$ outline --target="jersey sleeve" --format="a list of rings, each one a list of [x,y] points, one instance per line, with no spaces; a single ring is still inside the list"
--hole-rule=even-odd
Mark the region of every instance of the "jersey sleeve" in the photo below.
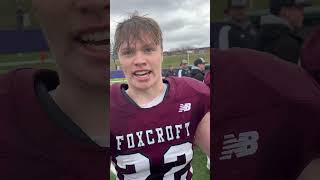
[[[306,164],[311,160],[320,158],[320,135],[319,131],[320,127],[320,115],[319,104],[311,104],[311,106],[305,107],[303,108],[304,114],[301,119],[304,119],[303,123],[296,125],[300,127],[298,132],[299,132],[301,137],[305,137],[305,139],[302,146],[305,150],[305,154]],[[319,73],[320,65],[319,61],[320,55],[318,48],[320,44],[320,26],[318,26],[305,41],[301,53],[301,66],[309,72],[313,77],[319,83],[320,78]]]
[[[316,104],[313,104],[316,106],[302,106],[304,107],[299,106],[298,110],[299,114],[300,119],[294,119],[295,127],[297,127],[298,141],[300,141],[301,154],[301,158],[303,161],[303,167],[300,168],[304,169],[312,160],[319,159],[320,157],[320,135],[319,131],[320,127],[320,105],[319,107],[320,102]]]
[[[187,82],[191,89],[192,88],[196,93],[198,98],[198,102],[197,107],[200,112],[203,118],[207,112],[210,112],[210,103],[211,105],[210,91],[209,87],[203,82],[196,80],[188,78],[189,79],[191,80],[187,81]]]
[[[318,26],[311,34],[311,35],[307,37],[304,43],[303,47],[301,51],[301,66],[314,76],[315,79],[319,82],[320,82],[320,72],[319,74],[320,68],[320,60],[319,62],[320,56],[319,50],[320,44],[320,26]]]
[[[210,90],[207,86],[204,86],[204,89],[206,89],[205,91],[207,92],[202,95],[202,99],[204,104],[204,113],[207,114],[205,113],[210,112],[211,105],[211,101]],[[203,85],[205,85],[204,83]]]
[[[207,72],[205,75],[204,80],[204,82],[210,89],[211,87],[210,88],[211,82],[210,78],[211,80],[210,76],[210,72]]]

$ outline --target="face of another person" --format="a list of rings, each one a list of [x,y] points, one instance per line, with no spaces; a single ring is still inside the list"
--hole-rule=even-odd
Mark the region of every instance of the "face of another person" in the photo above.
[[[205,69],[205,64],[199,64],[198,66],[201,71],[204,71]]]
[[[302,6],[292,6],[294,7],[287,8],[287,18],[290,24],[295,27],[300,28],[303,26],[304,16],[304,7]]]
[[[47,38],[50,49],[56,60],[61,83],[68,82],[66,83],[81,82],[85,86],[98,86],[96,87],[106,86],[107,82],[106,72],[109,55],[109,2],[105,0],[32,0],[36,15],[42,27],[42,29]]]
[[[247,8],[243,7],[231,7],[228,11],[228,16],[229,16],[235,21],[241,23],[247,21]]]
[[[182,66],[183,69],[187,69],[188,68],[188,64],[185,64],[185,62]]]
[[[146,34],[142,33],[142,41],[138,40],[132,41],[128,44],[129,43],[121,43],[118,53],[121,66],[124,73],[128,81],[129,87],[132,87],[136,89],[142,90],[146,90],[150,88],[156,87],[162,80],[161,72],[162,66],[163,56],[162,49],[160,45],[156,45],[152,39]]]

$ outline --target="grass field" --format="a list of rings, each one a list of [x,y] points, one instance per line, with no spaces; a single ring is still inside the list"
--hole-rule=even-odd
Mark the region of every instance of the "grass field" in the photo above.
[[[31,64],[18,64],[20,65],[13,64],[11,65],[7,64],[7,62],[2,62],[0,58],[0,74],[2,74],[14,69],[21,68],[32,68],[43,69],[47,69],[56,70],[56,66],[54,62],[48,62],[44,61],[42,64],[39,59],[38,62],[39,63]],[[16,62],[20,63],[19,60],[14,60],[11,62],[15,63]],[[32,60],[34,60],[33,58]],[[5,65],[3,64],[5,63]]]
[[[40,53],[38,52],[34,52],[30,53],[24,53],[8,54],[0,54],[0,63],[7,62],[16,62],[27,61],[38,60],[40,57]],[[48,58],[51,58],[51,56],[48,52],[46,53]]]
[[[21,68],[42,68],[56,70],[56,68],[55,64],[51,58],[52,58],[50,54],[48,52],[47,54],[47,58],[44,62],[40,62],[39,58],[41,53],[37,52],[32,52],[34,53],[26,53],[6,54],[0,54],[0,74],[7,72],[14,69]],[[32,64],[28,64],[31,63],[32,61]]]
[[[47,69],[56,70],[56,68],[55,64],[49,63],[44,63],[42,64],[27,65],[11,66],[0,66],[0,74],[6,73],[7,72],[11,70],[17,69],[18,68],[32,68],[43,69]]]
[[[110,84],[117,83],[126,83],[127,82],[125,78],[113,78],[115,79],[110,79]]]
[[[206,166],[207,164],[207,157],[203,154],[199,148],[195,148],[194,151],[194,156],[192,161],[193,173],[193,180],[209,180],[210,178],[210,172],[207,168]],[[114,180],[116,179],[114,175],[112,174],[110,174],[110,180]]]

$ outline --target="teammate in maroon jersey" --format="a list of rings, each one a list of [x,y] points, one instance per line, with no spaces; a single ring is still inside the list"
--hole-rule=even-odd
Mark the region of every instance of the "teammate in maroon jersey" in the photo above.
[[[301,56],[301,66],[309,72],[319,84],[320,82],[320,48],[320,25],[313,30],[313,31],[306,39],[303,46]],[[314,159],[305,169],[300,177],[302,179],[298,179],[301,180],[318,179],[320,176],[320,160],[318,156],[318,159]]]
[[[52,71],[27,69],[18,69],[0,77],[0,179],[7,180],[34,179],[32,180],[64,179],[95,180],[108,179],[109,163],[107,159],[107,106],[108,102],[107,93],[109,89],[105,73],[108,57],[107,49],[108,37],[104,36],[108,33],[109,25],[109,3],[105,0],[65,0],[61,1],[43,0],[33,0],[32,3],[58,67],[58,74]]]
[[[206,73],[204,78],[204,82],[210,89],[211,85],[211,77],[210,79],[211,72],[210,71]]]
[[[195,144],[201,147],[205,153],[209,155],[210,149],[210,140],[209,136],[210,122],[210,100],[208,87],[202,82],[197,81],[190,78],[178,78],[172,77],[162,80],[161,73],[161,66],[163,59],[162,32],[157,22],[150,18],[139,16],[135,14],[128,19],[118,24],[115,35],[115,45],[114,49],[118,53],[121,66],[128,81],[128,84],[114,84],[111,88],[111,107],[110,112],[111,116],[110,120],[111,134],[111,150],[112,160],[115,165],[118,179],[192,179],[192,173],[191,162],[193,155],[193,145]]]
[[[301,53],[301,66],[305,69],[320,83],[320,36],[320,26],[318,26],[318,27],[314,29],[310,35],[310,36],[307,37],[304,43]]]
[[[212,91],[214,122],[212,133],[214,147],[211,159],[213,163],[213,179],[226,180],[235,179],[258,180],[295,180],[299,177],[306,179],[305,173],[301,174],[305,167],[309,166],[310,162],[319,158],[320,150],[320,87],[308,73],[296,65],[288,63],[270,54],[244,49],[237,48],[224,51],[212,50],[213,78],[213,86]],[[314,174],[308,177],[320,178]]]

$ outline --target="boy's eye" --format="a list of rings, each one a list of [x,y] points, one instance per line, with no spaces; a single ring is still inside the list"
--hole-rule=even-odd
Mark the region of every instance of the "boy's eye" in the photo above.
[[[132,55],[133,53],[133,51],[131,50],[125,50],[120,53],[123,55]]]
[[[152,48],[145,48],[145,52],[149,53],[154,51],[156,49]]]

